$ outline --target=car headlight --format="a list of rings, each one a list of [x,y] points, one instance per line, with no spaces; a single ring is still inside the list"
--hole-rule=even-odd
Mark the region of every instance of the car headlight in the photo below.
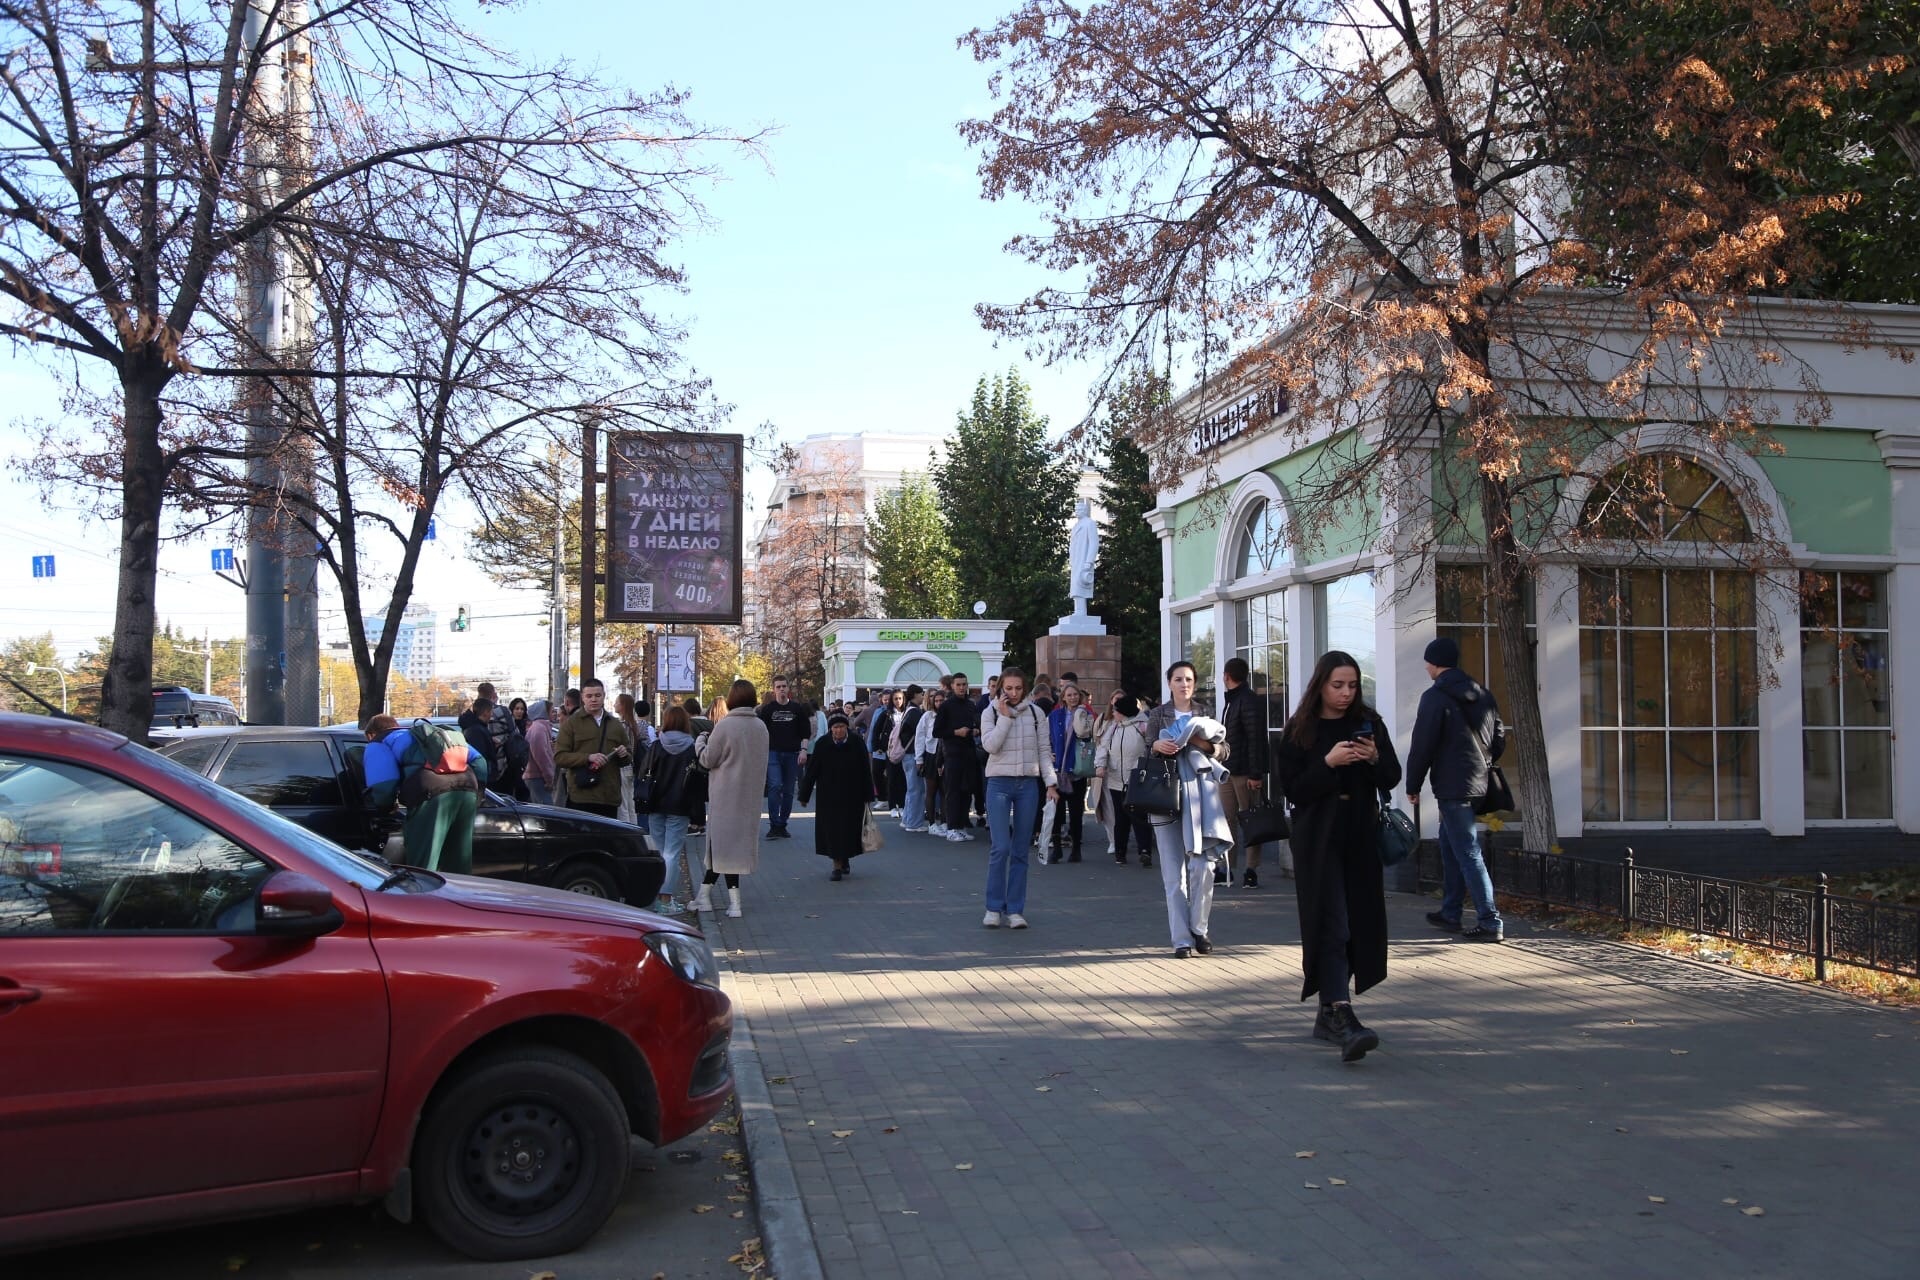
[[[645,943],[655,955],[683,980],[693,984],[719,988],[718,967],[710,948],[704,940],[682,933],[666,931],[655,931],[645,935]]]

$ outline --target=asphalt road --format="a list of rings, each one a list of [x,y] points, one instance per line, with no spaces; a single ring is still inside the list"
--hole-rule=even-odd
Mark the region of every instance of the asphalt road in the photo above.
[[[738,1134],[707,1129],[659,1150],[635,1140],[627,1195],[608,1223],[584,1249],[562,1257],[506,1263],[478,1263],[446,1249],[424,1226],[393,1223],[377,1206],[339,1208],[197,1228],[24,1255],[0,1257],[0,1275],[10,1280],[299,1280],[412,1280],[456,1276],[464,1280],[524,1280],[548,1271],[560,1280],[644,1280],[742,1276],[741,1268],[728,1261],[757,1230]],[[713,1126],[730,1130],[736,1121],[730,1108]]]

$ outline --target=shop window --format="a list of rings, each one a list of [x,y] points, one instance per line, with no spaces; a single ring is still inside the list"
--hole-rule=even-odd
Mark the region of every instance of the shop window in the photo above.
[[[1758,819],[1758,670],[1752,575],[1743,572],[1697,569],[1583,568],[1580,580],[1581,713],[1584,816],[1591,822],[1747,822]]]
[[[1288,690],[1288,630],[1285,591],[1277,591],[1234,602],[1235,654],[1249,664],[1249,684],[1265,717],[1269,743],[1270,793],[1277,785],[1271,775],[1272,764],[1277,758],[1281,734],[1291,708]]]
[[[1737,498],[1726,482],[1695,461],[1676,454],[1664,453],[1636,457],[1614,469],[1596,485],[1582,516],[1586,531],[1603,538],[1641,543],[1736,543],[1750,540],[1750,530]]]
[[[1217,709],[1215,695],[1215,663],[1216,647],[1213,610],[1210,606],[1178,615],[1178,658],[1192,663],[1196,671],[1196,698]]]
[[[1335,650],[1345,651],[1360,664],[1363,697],[1369,705],[1376,705],[1375,661],[1376,657],[1375,627],[1378,603],[1375,576],[1371,569],[1316,585],[1315,608],[1322,653]]]
[[[1440,565],[1436,574],[1436,634],[1454,639],[1461,647],[1461,669],[1484,684],[1493,694],[1503,713],[1513,705],[1511,687],[1498,639],[1495,620],[1488,604],[1489,591],[1486,567],[1478,565]],[[1537,654],[1537,627],[1533,590],[1530,581],[1523,588],[1529,650]]]
[[[1894,741],[1890,713],[1890,652],[1887,603],[1888,577],[1878,573],[1808,572],[1801,576],[1803,758],[1806,816],[1810,821],[1891,820]]]
[[[1261,498],[1248,512],[1239,526],[1233,562],[1235,577],[1244,578],[1266,573],[1286,565],[1291,559],[1283,510],[1276,504]]]

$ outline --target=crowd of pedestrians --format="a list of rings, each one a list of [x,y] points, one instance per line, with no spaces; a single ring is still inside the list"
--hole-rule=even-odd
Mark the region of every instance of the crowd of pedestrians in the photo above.
[[[1460,668],[1458,644],[1442,637],[1424,651],[1430,685],[1421,698],[1404,772],[1389,727],[1365,700],[1360,662],[1342,651],[1324,653],[1283,726],[1273,727],[1243,659],[1226,662],[1218,717],[1201,696],[1194,664],[1178,660],[1165,671],[1165,698],[1150,708],[1136,692],[1117,689],[1097,712],[1074,673],[1033,678],[1009,666],[976,691],[965,674],[944,675],[936,686],[873,691],[865,704],[802,701],[790,676],[775,676],[764,699],[743,679],[703,714],[697,698],[666,707],[656,731],[651,707],[590,678],[556,705],[501,699],[485,684],[459,720],[475,782],[437,786],[409,807],[408,861],[462,872],[470,866],[472,799],[480,785],[645,826],[668,867],[657,911],[711,911],[723,880],[727,916],[743,914],[742,879],[756,870],[761,840],[786,840],[795,803],[815,805],[814,846],[836,882],[852,876],[853,860],[881,844],[875,814],[898,818],[900,831],[967,843],[987,834],[984,926],[1026,929],[1030,861],[1080,863],[1088,814],[1105,830],[1114,863],[1159,868],[1173,958],[1210,955],[1215,894],[1237,864],[1242,889],[1258,889],[1265,859],[1248,826],[1264,801],[1282,804],[1291,824],[1271,866],[1295,881],[1302,950],[1302,1001],[1318,997],[1313,1033],[1354,1062],[1378,1046],[1380,1037],[1355,1014],[1351,1000],[1384,980],[1388,962],[1380,824],[1403,777],[1410,804],[1429,786],[1437,801],[1445,891],[1429,922],[1474,942],[1505,939],[1474,820],[1506,738],[1492,694]],[[413,740],[391,716],[368,724],[367,779],[380,797],[407,790]],[[682,866],[701,883],[690,904],[675,901]],[[703,835],[704,866],[693,866],[693,837]],[[415,859],[416,838],[432,857]]]

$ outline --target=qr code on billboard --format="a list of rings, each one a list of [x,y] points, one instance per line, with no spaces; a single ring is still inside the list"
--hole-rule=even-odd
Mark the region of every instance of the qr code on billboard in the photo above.
[[[642,583],[630,583],[624,584],[624,610],[630,612],[653,610],[653,586],[652,582]]]

